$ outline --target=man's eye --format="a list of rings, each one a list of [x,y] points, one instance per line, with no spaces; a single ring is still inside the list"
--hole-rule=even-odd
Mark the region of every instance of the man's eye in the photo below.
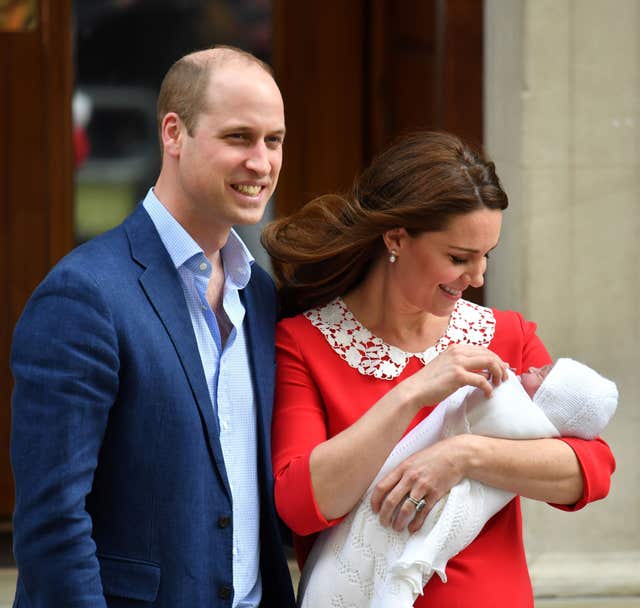
[[[283,141],[283,138],[279,136],[271,136],[266,138],[266,140],[267,144],[273,147],[276,147],[281,145]]]
[[[242,140],[246,139],[246,135],[242,133],[232,133],[227,135],[227,138],[237,140]]]

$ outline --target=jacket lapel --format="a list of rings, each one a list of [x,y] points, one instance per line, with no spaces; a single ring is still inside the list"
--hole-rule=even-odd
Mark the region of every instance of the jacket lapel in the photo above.
[[[246,313],[246,324],[250,363],[255,387],[257,418],[257,431],[259,440],[260,456],[263,473],[269,481],[271,477],[270,445],[274,379],[274,339],[275,317],[275,299],[273,293],[264,289],[256,279],[254,277],[242,292],[242,298]]]
[[[133,259],[144,268],[139,281],[150,302],[170,337],[190,386],[205,428],[210,450],[227,493],[231,497],[219,436],[218,424],[213,410],[189,313],[186,304],[180,278],[151,220],[140,204],[137,210],[129,217],[124,226],[129,238]]]

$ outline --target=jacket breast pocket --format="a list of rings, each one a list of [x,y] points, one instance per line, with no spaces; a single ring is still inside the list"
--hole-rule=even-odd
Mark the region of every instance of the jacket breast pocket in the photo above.
[[[110,555],[104,555],[98,554],[104,595],[120,597],[147,602],[154,602],[157,597],[161,575],[161,570],[159,564]]]

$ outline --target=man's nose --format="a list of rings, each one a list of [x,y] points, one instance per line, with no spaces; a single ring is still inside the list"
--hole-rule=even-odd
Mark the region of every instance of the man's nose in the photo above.
[[[246,161],[247,168],[256,173],[263,175],[270,173],[271,165],[269,158],[267,149],[263,142],[260,142],[251,148],[250,154]]]

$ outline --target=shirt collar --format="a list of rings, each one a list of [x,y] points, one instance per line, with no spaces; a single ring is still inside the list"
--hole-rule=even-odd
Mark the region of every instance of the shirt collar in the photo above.
[[[143,204],[156,228],[163,243],[169,254],[176,269],[184,265],[193,272],[204,273],[210,277],[210,264],[206,258],[202,249],[192,237],[170,213],[157,197],[151,188],[144,199]],[[251,265],[254,261],[253,256],[237,233],[232,229],[226,242],[221,251],[225,276],[236,289],[243,289],[249,282],[251,275]],[[202,264],[206,264],[206,268],[202,268]]]

